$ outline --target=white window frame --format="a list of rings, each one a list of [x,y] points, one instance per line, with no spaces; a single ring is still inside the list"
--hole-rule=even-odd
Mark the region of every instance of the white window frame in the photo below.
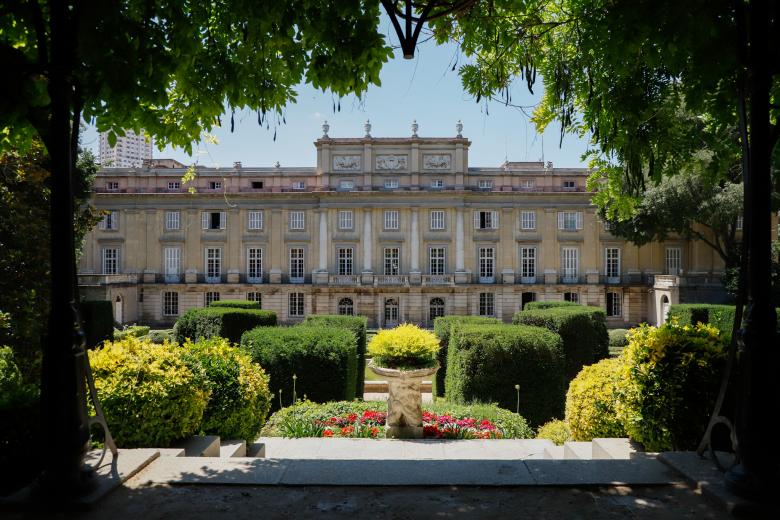
[[[531,179],[522,179],[520,182],[520,188],[523,189],[533,189],[535,186],[535,180]]]
[[[338,299],[337,306],[337,314],[347,316],[354,316],[354,299],[349,297],[344,297]]]
[[[102,249],[102,273],[105,275],[115,275],[120,273],[120,248],[116,247],[106,247]]]
[[[338,215],[338,226],[339,230],[352,230],[354,227],[354,212],[351,210],[339,210]]]
[[[478,311],[478,315],[485,317],[495,317],[495,294],[491,292],[483,292],[479,294]]]
[[[305,277],[305,251],[303,247],[290,247],[288,251],[289,267],[289,277],[290,283],[304,283]]]
[[[352,180],[340,180],[339,185],[339,189],[347,191],[354,190],[355,186],[355,182]]]
[[[614,291],[608,291],[605,298],[606,314],[607,318],[618,318],[622,317],[622,293]],[[610,303],[610,295],[612,295],[612,300]]]
[[[563,283],[578,283],[579,279],[579,248],[575,247],[561,247],[561,275]]]
[[[171,191],[175,190],[179,190],[181,188],[181,184],[180,181],[169,181],[167,184],[167,189]]]
[[[562,231],[574,231],[581,230],[583,226],[583,213],[578,211],[558,211],[558,229]]]
[[[430,210],[430,230],[445,230],[445,210]]]
[[[225,211],[205,211],[201,213],[202,219],[202,230],[209,230],[213,231],[226,229],[226,223],[227,219]],[[219,214],[219,218],[218,227],[212,227],[212,215]]]
[[[166,283],[177,283],[180,281],[181,265],[181,248],[177,246],[163,247],[163,261],[164,279]]]
[[[480,246],[478,249],[478,255],[479,283],[495,283],[496,255],[496,248],[492,246]]]
[[[208,291],[204,293],[204,306],[209,308],[209,305],[215,301],[220,301],[221,295],[219,291]]]
[[[109,191],[118,191],[119,189],[119,182],[115,181],[110,181],[106,182],[106,190]]]
[[[433,189],[442,189],[446,186],[443,179],[432,179],[430,183],[430,187]]]
[[[337,274],[340,276],[352,276],[354,273],[354,248],[350,247],[339,247],[337,250]]]
[[[176,230],[180,230],[181,226],[181,219],[179,210],[174,210],[170,211],[165,211],[165,229],[169,231]]]
[[[306,185],[305,181],[296,181],[292,182],[292,189],[298,191],[302,191],[306,189]]]
[[[398,210],[384,210],[384,230],[400,230],[400,214]]]
[[[288,226],[290,231],[305,231],[305,212],[302,210],[294,210],[290,211],[288,216],[289,222]]]
[[[288,296],[288,316],[294,318],[299,318],[305,316],[305,296],[303,292],[291,292]]]
[[[521,230],[527,231],[528,230],[536,230],[536,211],[532,210],[522,210],[520,217],[520,224]]]
[[[442,246],[431,246],[429,249],[429,274],[434,276],[446,274],[446,248]]]
[[[433,323],[436,318],[445,316],[446,310],[446,303],[443,297],[433,297],[429,299],[429,323]]]
[[[566,301],[574,303],[578,303],[580,302],[579,297],[579,292],[568,291],[564,293],[564,301]]]
[[[393,276],[400,275],[401,271],[400,258],[400,247],[385,247],[383,250],[383,274],[387,276]]]
[[[481,179],[478,181],[478,185],[479,189],[492,189],[493,187],[493,180],[489,179]]]
[[[672,275],[679,276],[682,269],[682,248],[678,247],[666,247],[665,252],[665,271],[667,275]]]
[[[564,180],[562,186],[564,190],[576,190],[576,181],[570,180]]]
[[[107,214],[103,218],[98,224],[98,229],[103,230],[110,230],[114,231],[119,229],[119,212],[116,210],[108,210]]]
[[[262,210],[250,210],[247,214],[247,224],[249,230],[262,230],[264,226],[264,215]]]
[[[222,267],[222,247],[206,247],[205,250],[205,270],[204,268],[205,279],[207,283],[218,283],[221,281]]]
[[[262,308],[262,293],[261,293],[257,291],[251,291],[246,293],[246,300],[248,301],[252,301],[258,303],[258,307]]]
[[[738,231],[742,231],[744,227],[744,217],[743,215],[739,215],[736,219],[735,228]]]
[[[163,308],[162,310],[163,316],[179,316],[179,293],[175,291],[163,291]]]
[[[521,283],[536,283],[537,259],[537,246],[521,246],[520,253],[521,267],[520,265]]]
[[[476,210],[473,215],[474,217],[474,230],[495,230],[499,228],[499,215],[497,210]]]
[[[247,283],[262,283],[263,275],[263,249],[259,247],[247,247],[246,251],[247,265]]]
[[[383,185],[385,190],[386,189],[398,189],[399,187],[399,183],[398,179],[385,179]]]
[[[605,247],[605,267],[604,272],[606,277],[607,283],[617,283],[620,281],[621,271],[621,250],[617,247]]]

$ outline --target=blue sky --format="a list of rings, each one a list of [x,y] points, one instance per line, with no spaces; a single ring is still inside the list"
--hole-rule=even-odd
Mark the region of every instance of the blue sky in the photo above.
[[[454,136],[456,120],[461,119],[464,125],[463,135],[472,141],[469,161],[471,166],[498,166],[506,159],[513,161],[534,161],[543,158],[558,167],[584,166],[581,156],[586,149],[586,141],[574,135],[567,135],[559,149],[559,125],[550,125],[542,137],[519,109],[492,102],[487,107],[464,93],[457,72],[451,70],[458,51],[454,45],[438,46],[431,41],[420,44],[414,60],[404,60],[398,52],[396,58],[385,64],[381,74],[382,87],[373,87],[359,100],[354,97],[341,99],[341,111],[333,112],[334,97],[305,85],[299,86],[297,103],[288,106],[285,116],[286,124],[277,125],[275,142],[273,125],[267,130],[258,126],[255,113],[237,113],[235,130],[231,135],[228,117],[223,118],[224,127],[215,130],[219,145],[200,145],[197,155],[190,158],[180,150],[168,149],[154,152],[156,157],[171,157],[188,164],[197,159],[204,166],[230,167],[234,161],[241,161],[246,166],[271,166],[278,160],[282,166],[316,166],[316,153],[312,142],[320,137],[322,121],[328,119],[331,137],[362,137],[365,120],[370,119],[374,137],[395,137],[411,135],[410,127],[413,119],[418,120],[420,137]],[[519,105],[532,105],[538,102],[539,94],[531,95],[522,81],[514,86],[513,103]],[[84,133],[82,144],[97,151],[97,136],[94,128],[89,126]],[[540,84],[534,91],[542,91]]]

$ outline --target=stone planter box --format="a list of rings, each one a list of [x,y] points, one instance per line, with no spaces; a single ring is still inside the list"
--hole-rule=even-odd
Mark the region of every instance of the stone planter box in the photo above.
[[[399,370],[375,366],[372,359],[369,365],[370,369],[376,374],[382,377],[387,381],[388,391],[388,407],[386,425],[386,438],[422,438],[423,434],[421,386],[424,378],[429,378],[434,375],[439,368],[438,363],[435,367],[413,370]]]

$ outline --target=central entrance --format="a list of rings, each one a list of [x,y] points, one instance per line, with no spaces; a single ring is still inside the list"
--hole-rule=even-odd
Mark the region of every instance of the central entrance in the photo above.
[[[384,301],[384,328],[392,328],[397,326],[399,321],[399,306],[397,298],[386,298]]]

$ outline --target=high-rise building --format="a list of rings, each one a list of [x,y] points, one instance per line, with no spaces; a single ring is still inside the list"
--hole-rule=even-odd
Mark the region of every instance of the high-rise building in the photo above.
[[[115,146],[111,147],[108,140],[108,132],[104,132],[100,133],[99,147],[99,155],[100,163],[103,167],[114,168],[137,168],[142,166],[144,161],[152,159],[152,147],[153,143],[152,139],[147,136],[143,130],[138,134],[131,130],[126,130],[125,136],[118,136]]]

